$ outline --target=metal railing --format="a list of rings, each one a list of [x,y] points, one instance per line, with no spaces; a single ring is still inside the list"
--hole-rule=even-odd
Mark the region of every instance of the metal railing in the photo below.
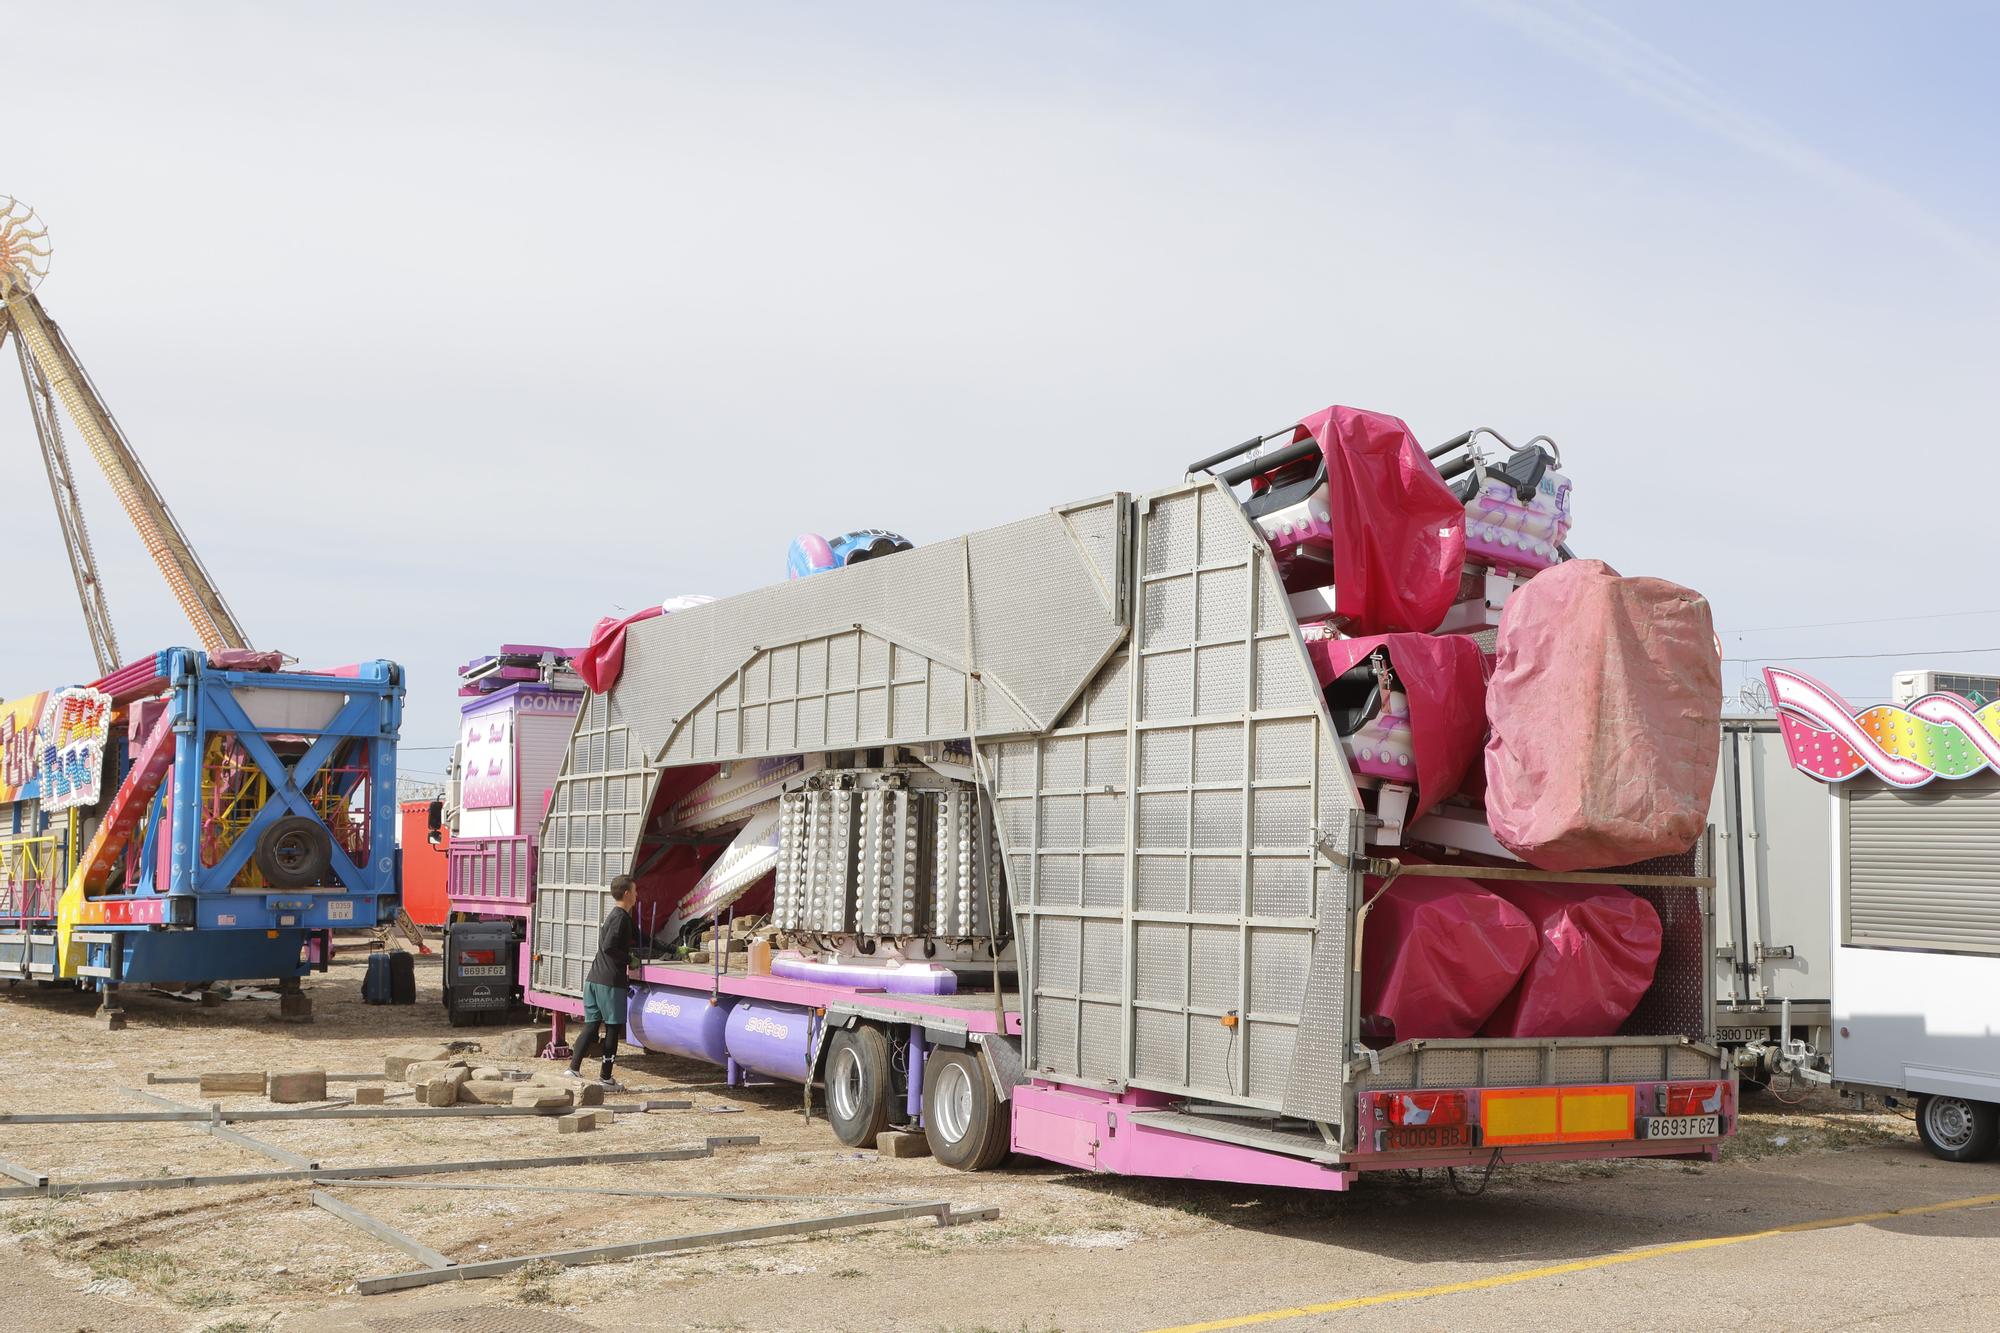
[[[0,838],[0,921],[23,929],[31,921],[45,920],[54,916],[61,891],[61,837],[54,833],[35,836]]]
[[[455,910],[478,910],[489,907],[525,907],[532,902],[535,876],[534,839],[529,834],[491,837],[454,839],[448,848],[447,893]]]

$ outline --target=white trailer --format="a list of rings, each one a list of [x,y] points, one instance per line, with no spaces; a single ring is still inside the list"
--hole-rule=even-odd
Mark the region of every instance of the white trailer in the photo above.
[[[1828,784],[1832,969],[1832,1033],[1822,1062],[1843,1093],[1914,1101],[1921,1140],[1938,1157],[1959,1161],[1991,1157],[2000,1146],[2000,702],[1978,706],[1957,694],[1935,691],[1902,703],[1852,710],[1832,691],[1797,673],[1773,668],[1767,672],[1793,767]]]

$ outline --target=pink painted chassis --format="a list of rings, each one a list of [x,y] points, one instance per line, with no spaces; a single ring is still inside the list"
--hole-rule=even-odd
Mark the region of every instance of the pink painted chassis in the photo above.
[[[1169,1110],[1173,1097],[1136,1089],[1115,1092],[1035,1078],[1011,1090],[1011,1145],[1014,1151],[1076,1169],[1103,1173],[1332,1191],[1348,1190],[1362,1171],[1456,1168],[1482,1171],[1491,1163],[1600,1160],[1639,1157],[1713,1161],[1719,1152],[1719,1140],[1698,1139],[1533,1145],[1401,1153],[1348,1152],[1338,1164],[1325,1164],[1274,1151],[1178,1132],[1132,1119],[1134,1113]],[[650,964],[633,968],[636,984],[729,995],[818,1010],[863,1004],[871,1011],[907,1014],[911,1023],[943,1018],[971,1033],[1019,1035],[1022,1023],[1018,1008],[996,1015],[990,992],[948,997],[899,995],[781,977],[712,971],[698,966]],[[556,1042],[560,1046],[567,1018],[582,1016],[581,1000],[527,990],[526,1002],[552,1012]],[[1725,1116],[1733,1120],[1735,1101],[1733,1083],[1726,1094]],[[528,975],[529,955],[524,944],[520,975]]]

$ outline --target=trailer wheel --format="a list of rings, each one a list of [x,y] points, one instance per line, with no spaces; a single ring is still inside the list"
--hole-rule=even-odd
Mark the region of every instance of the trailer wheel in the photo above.
[[[880,1028],[865,1024],[835,1032],[830,1040],[824,1078],[829,1121],[841,1142],[851,1147],[872,1147],[889,1122],[890,1054],[888,1039]]]
[[[269,886],[277,888],[301,888],[321,883],[330,868],[332,856],[331,842],[325,827],[318,820],[293,814],[278,820],[258,839],[254,854],[254,862]]]
[[[924,1076],[924,1125],[926,1138],[934,1157],[945,1165],[967,1171],[985,1170],[998,1164],[1007,1156],[1010,1146],[1009,1119],[976,1052],[968,1050],[933,1049],[926,1062]]]
[[[1920,1094],[1916,1117],[1919,1136],[1925,1147],[1937,1158],[1959,1162],[1980,1160],[1992,1155],[2000,1138],[2000,1107],[1964,1098]]]

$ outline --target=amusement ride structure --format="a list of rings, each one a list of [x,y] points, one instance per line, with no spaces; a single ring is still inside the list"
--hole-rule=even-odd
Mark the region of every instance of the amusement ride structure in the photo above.
[[[47,314],[35,292],[48,269],[51,252],[47,231],[32,209],[9,196],[0,196],[0,343],[12,335],[65,546],[99,672],[107,675],[120,665],[119,649],[62,433],[57,403],[67,411],[208,652],[251,646],[239,623],[57,324]]]

